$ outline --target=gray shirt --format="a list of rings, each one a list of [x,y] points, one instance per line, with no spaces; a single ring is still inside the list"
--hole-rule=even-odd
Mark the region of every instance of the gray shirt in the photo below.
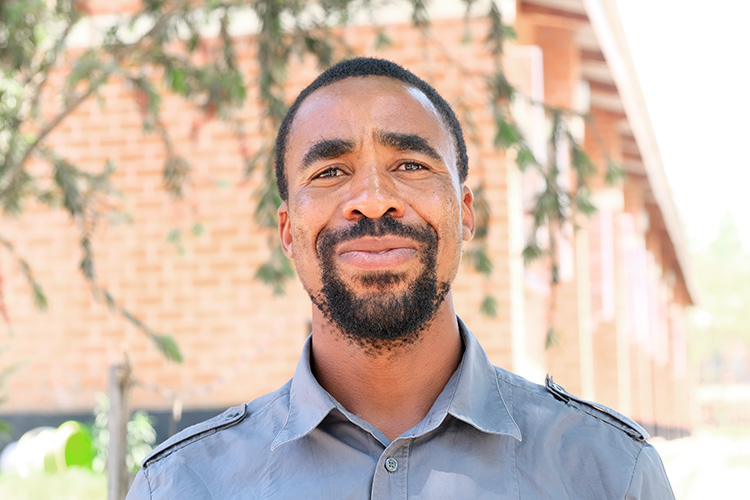
[[[644,440],[649,436],[637,424],[607,408],[575,398],[549,379],[543,387],[492,365],[473,334],[458,319],[465,349],[460,365],[422,422],[392,441],[367,422],[346,410],[318,384],[310,369],[310,342],[309,338],[293,378],[280,389],[181,432],[162,444],[145,460],[126,500],[157,499],[408,499],[674,499],[659,454]]]

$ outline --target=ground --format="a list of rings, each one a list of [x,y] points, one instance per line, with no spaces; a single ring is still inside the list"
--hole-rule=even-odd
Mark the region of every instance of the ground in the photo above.
[[[715,430],[698,430],[690,437],[669,441],[657,438],[651,441],[662,457],[677,500],[702,500],[709,499],[736,500],[748,498],[747,487],[747,479],[750,475],[750,430],[719,431]]]
[[[106,500],[107,496],[106,478],[104,474],[96,474],[86,470],[72,468],[63,473],[53,474],[40,474],[25,478],[9,474],[0,475],[0,499],[6,500]]]

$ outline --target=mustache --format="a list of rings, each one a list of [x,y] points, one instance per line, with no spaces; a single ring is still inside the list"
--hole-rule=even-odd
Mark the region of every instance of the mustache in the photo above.
[[[319,255],[324,255],[334,250],[335,246],[344,242],[367,236],[378,237],[389,235],[412,239],[429,247],[437,246],[437,233],[434,228],[427,224],[406,224],[392,217],[381,217],[376,219],[363,217],[352,226],[346,228],[335,230],[324,229],[319,236],[316,247]]]

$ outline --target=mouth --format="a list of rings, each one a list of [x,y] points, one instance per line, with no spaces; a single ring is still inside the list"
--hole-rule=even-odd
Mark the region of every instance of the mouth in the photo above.
[[[364,270],[387,270],[396,268],[408,262],[417,255],[417,244],[412,240],[399,237],[389,236],[385,237],[364,237],[344,242],[337,248],[336,252],[343,263]]]

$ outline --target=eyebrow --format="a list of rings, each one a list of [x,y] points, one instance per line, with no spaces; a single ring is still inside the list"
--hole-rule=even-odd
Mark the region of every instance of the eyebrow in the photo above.
[[[377,135],[378,141],[385,146],[401,151],[405,151],[420,153],[436,160],[443,160],[436,149],[432,147],[424,137],[414,134],[381,131]],[[317,161],[326,160],[331,160],[350,153],[355,149],[356,145],[354,141],[337,138],[332,139],[324,139],[313,143],[304,154],[301,162],[303,168],[307,168]]]
[[[325,139],[316,142],[311,145],[305,153],[302,159],[302,164],[303,168],[307,168],[317,161],[324,160],[330,160],[352,152],[355,148],[355,142],[343,139]]]
[[[424,137],[414,134],[391,132],[378,132],[378,140],[384,145],[400,151],[405,151],[420,153],[436,160],[442,160],[442,158],[435,149],[429,143]]]

